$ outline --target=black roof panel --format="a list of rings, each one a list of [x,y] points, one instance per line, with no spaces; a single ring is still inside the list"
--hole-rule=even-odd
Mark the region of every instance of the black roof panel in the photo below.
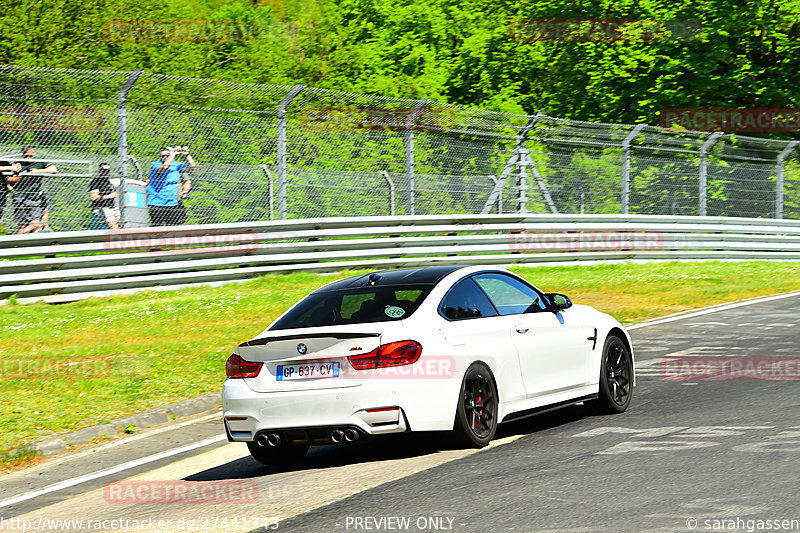
[[[435,285],[442,279],[449,274],[459,269],[464,268],[463,266],[434,266],[414,269],[392,270],[377,271],[372,273],[356,276],[337,281],[322,288],[314,292],[324,292],[368,286],[370,277],[374,274],[380,275],[380,279],[377,284],[378,286],[397,285]]]

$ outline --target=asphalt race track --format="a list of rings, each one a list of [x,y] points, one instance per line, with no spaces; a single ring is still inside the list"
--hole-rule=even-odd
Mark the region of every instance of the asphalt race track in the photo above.
[[[482,451],[449,449],[431,435],[413,435],[312,449],[304,468],[279,470],[256,464],[243,446],[220,440],[221,424],[217,414],[183,422],[63,456],[0,478],[0,531],[238,531],[337,532],[360,531],[669,532],[700,531],[800,531],[800,426],[798,384],[800,377],[800,293],[684,315],[631,328],[637,360],[637,386],[630,411],[618,416],[591,416],[583,406],[575,406],[501,426],[496,442]],[[215,489],[200,498],[162,498],[164,491],[193,490],[205,486]]]

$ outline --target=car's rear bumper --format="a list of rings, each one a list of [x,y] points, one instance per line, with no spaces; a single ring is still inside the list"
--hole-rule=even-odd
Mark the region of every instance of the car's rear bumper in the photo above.
[[[266,431],[280,431],[310,428],[357,428],[362,434],[372,435],[402,432],[409,430],[452,430],[456,407],[459,384],[457,380],[372,380],[357,385],[326,389],[279,392],[255,392],[241,379],[227,379],[223,385],[222,398],[224,420],[230,439],[234,441],[253,441],[259,433]]]

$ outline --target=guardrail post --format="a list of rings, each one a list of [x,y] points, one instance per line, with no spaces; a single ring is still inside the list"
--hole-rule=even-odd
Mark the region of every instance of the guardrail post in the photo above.
[[[707,216],[707,152],[716,142],[719,137],[724,133],[720,132],[714,132],[703,144],[700,149],[699,185],[699,216]]]
[[[791,141],[777,157],[776,182],[775,218],[779,219],[783,218],[784,188],[784,162],[790,153],[800,142],[800,141]]]
[[[278,219],[285,220],[287,216],[287,202],[286,179],[287,172],[286,155],[286,129],[287,125],[286,120],[286,108],[294,99],[306,86],[302,84],[296,84],[289,92],[278,105],[277,112],[277,155],[278,177]]]
[[[632,131],[626,136],[622,143],[623,160],[622,161],[622,181],[621,210],[622,214],[628,214],[629,210],[630,196],[630,144],[640,132],[644,128],[645,124],[641,123],[636,125]]]
[[[141,70],[133,72],[118,93],[118,109],[117,113],[118,131],[118,157],[120,168],[120,181],[117,193],[117,203],[119,207],[120,214],[119,229],[125,228],[126,222],[126,213],[125,206],[126,202],[127,184],[128,143],[127,138],[127,95],[140,76],[145,72]]]
[[[415,215],[415,178],[414,145],[414,121],[421,110],[430,100],[424,99],[419,101],[407,118],[406,121],[405,145],[407,184],[407,215]]]

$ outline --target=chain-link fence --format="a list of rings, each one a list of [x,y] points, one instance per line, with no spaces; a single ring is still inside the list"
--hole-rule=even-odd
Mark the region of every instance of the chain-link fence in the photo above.
[[[42,175],[41,190],[53,230],[89,229],[91,225],[89,185],[101,162],[111,163],[111,175],[125,192],[121,215],[133,226],[148,225],[146,182],[162,146],[189,145],[198,167],[181,178],[191,178],[190,196],[182,200],[189,224],[198,224],[329,216],[521,212],[678,214],[800,218],[800,167],[796,143],[728,134],[667,130],[655,126],[588,123],[543,116],[512,115],[432,102],[378,97],[312,88],[243,84],[133,72],[88,71],[0,66],[0,167],[20,161],[22,145],[34,146],[36,160],[54,164],[58,172]],[[2,225],[9,233],[18,230],[15,208],[1,189]],[[19,180],[8,197],[19,196]]]

